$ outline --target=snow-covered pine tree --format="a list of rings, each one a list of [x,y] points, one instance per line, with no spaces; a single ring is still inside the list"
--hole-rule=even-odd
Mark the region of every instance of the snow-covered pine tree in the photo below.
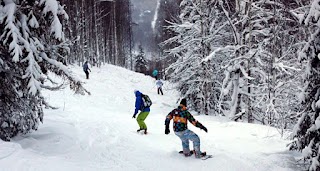
[[[301,97],[302,103],[304,107],[304,110],[295,127],[293,131],[293,135],[294,139],[290,147],[291,150],[297,150],[302,152],[305,161],[307,162],[309,171],[316,171],[320,170],[320,118],[319,114],[320,110],[320,43],[319,35],[320,37],[320,0],[313,0],[310,6],[309,4],[310,9],[304,14],[297,14],[298,17],[301,17],[300,21],[306,28],[308,34],[307,39],[303,48],[299,53],[299,57],[303,64],[307,60],[304,77],[304,88]]]
[[[216,46],[209,56],[208,59],[219,58],[219,53],[225,54],[225,56],[221,61],[220,67],[222,72],[220,74],[225,76],[221,82],[221,92],[218,106],[221,113],[235,120],[246,114],[250,115],[249,105],[250,99],[247,97],[252,93],[250,81],[254,79],[250,73],[250,69],[249,64],[252,64],[252,59],[256,54],[255,48],[252,45],[252,25],[254,18],[251,7],[252,1],[243,1],[239,0],[234,3],[223,1],[219,1],[218,5],[223,12],[227,22],[226,23],[231,29],[227,30],[227,34],[232,35],[232,39],[226,44]],[[259,34],[260,28],[257,27],[258,32],[255,33]],[[230,5],[235,7],[233,8],[229,8]]]
[[[293,90],[297,89],[299,72],[295,68],[298,62],[294,57],[298,39],[300,33],[294,17],[290,10],[296,6],[294,1],[286,2],[275,2],[259,0],[230,2],[224,1],[210,1],[186,0],[181,3],[180,23],[171,23],[170,29],[177,35],[163,42],[164,45],[172,44],[176,45],[167,52],[169,57],[175,56],[177,60],[168,69],[169,79],[177,84],[182,96],[188,97],[191,102],[190,107],[201,113],[205,113],[213,109],[218,113],[236,119],[245,115],[249,122],[258,121],[284,128],[292,111],[296,110],[297,102]],[[286,4],[290,8],[286,11]],[[277,33],[271,29],[278,30]]]
[[[183,0],[180,5],[181,9],[181,13],[179,19],[181,23],[173,23],[168,27],[175,32],[175,36],[163,42],[161,46],[166,46],[170,48],[167,52],[167,56],[171,57],[174,56],[178,59],[168,68],[167,74],[171,81],[177,83],[178,89],[183,97],[188,98],[189,103],[189,107],[195,110],[199,113],[205,114],[209,114],[215,103],[214,99],[217,99],[217,94],[213,89],[215,82],[213,69],[216,68],[214,63],[210,61],[201,61],[209,54],[212,42],[209,36],[219,25],[215,16],[219,11],[214,10],[215,2],[208,0]]]
[[[147,68],[147,62],[145,58],[145,53],[143,49],[142,45],[139,45],[139,53],[136,57],[135,62],[135,71],[138,72],[146,74]]]
[[[0,138],[6,141],[20,133],[25,134],[38,128],[39,123],[43,121],[43,107],[49,107],[41,93],[42,88],[53,90],[61,88],[61,85],[51,86],[50,82],[51,80],[47,74],[51,72],[61,76],[69,80],[72,88],[77,93],[82,93],[86,92],[81,83],[68,69],[65,65],[65,57],[69,49],[65,46],[61,20],[69,18],[65,12],[62,5],[56,0],[1,0],[0,5],[0,94]]]
[[[295,9],[299,9],[301,6],[297,1],[286,1],[276,0],[274,3],[270,2],[265,2],[261,6],[266,9],[269,17],[267,25],[270,32],[268,37],[266,37],[262,40],[264,48],[259,53],[259,58],[256,62],[261,70],[265,73],[267,77],[259,85],[260,88],[254,93],[259,94],[264,94],[262,99],[260,95],[256,100],[263,102],[256,106],[264,111],[259,113],[255,111],[253,112],[255,117],[259,119],[262,123],[271,125],[280,129],[282,134],[285,129],[292,128],[297,118],[293,116],[300,110],[299,100],[297,95],[300,90],[299,88],[302,82],[301,75],[302,75],[301,66],[298,59],[296,57],[296,52],[301,46],[301,38],[304,34],[304,30],[300,27],[299,20],[293,12]]]
[[[284,4],[261,0],[243,1],[238,1],[234,4],[224,1],[219,1],[219,6],[222,10],[226,18],[227,24],[231,29],[224,28],[225,32],[223,36],[227,42],[223,42],[217,36],[213,34],[215,42],[219,42],[218,46],[214,46],[212,52],[206,59],[214,60],[220,63],[220,70],[217,74],[225,76],[221,81],[220,99],[218,105],[220,112],[235,120],[243,116],[247,118],[249,122],[258,121],[269,124],[279,125],[279,119],[287,118],[293,106],[297,103],[291,90],[297,89],[298,81],[293,77],[297,75],[296,70],[293,66],[296,66],[298,62],[294,57],[297,40],[289,31],[298,30],[293,16],[289,13]],[[267,118],[266,113],[270,113],[272,117]],[[269,96],[271,89],[274,94],[273,96]],[[233,35],[231,40],[227,35]],[[221,53],[225,55],[222,59]],[[278,30],[275,32],[271,29]],[[276,24],[278,28],[274,28]],[[236,8],[229,8],[231,6]],[[270,83],[272,79],[273,84]]]

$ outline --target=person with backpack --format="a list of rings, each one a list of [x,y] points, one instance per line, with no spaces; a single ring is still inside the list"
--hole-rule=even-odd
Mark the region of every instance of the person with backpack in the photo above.
[[[157,91],[159,95],[161,91],[162,96],[163,95],[162,86],[163,86],[163,82],[159,79],[156,81]]]
[[[182,99],[179,106],[168,114],[165,121],[165,134],[169,134],[170,132],[169,126],[171,118],[172,120],[173,118],[173,128],[176,135],[181,139],[182,143],[183,153],[186,157],[190,156],[194,153],[196,158],[200,158],[206,156],[206,152],[201,152],[200,149],[200,141],[199,136],[192,131],[187,128],[187,120],[195,126],[205,131],[206,132],[208,132],[207,128],[204,126],[199,122],[191,115],[187,109],[187,104],[186,99]],[[189,141],[193,141],[193,151],[190,151],[189,146]]]
[[[136,118],[136,119],[140,128],[137,131],[137,132],[144,131],[144,134],[147,134],[147,126],[144,121],[146,119],[150,112],[150,107],[152,103],[150,99],[147,95],[142,94],[140,91],[136,90],[134,92],[136,97],[135,106],[135,110],[132,118],[135,118]],[[137,114],[139,110],[141,111],[138,116],[137,119],[136,117]]]
[[[92,70],[90,70],[88,65],[88,61],[86,61],[83,66],[83,71],[84,71],[86,75],[86,79],[89,79],[89,72],[88,71],[92,72],[90,71]]]

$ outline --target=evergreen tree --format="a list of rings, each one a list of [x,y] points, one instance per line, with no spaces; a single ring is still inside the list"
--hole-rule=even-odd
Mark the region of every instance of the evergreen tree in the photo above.
[[[29,132],[38,128],[39,123],[43,121],[43,107],[50,107],[44,99],[41,93],[42,88],[53,90],[61,89],[62,85],[52,86],[48,73],[51,72],[68,79],[73,90],[82,94],[86,91],[78,79],[74,77],[65,65],[65,61],[68,49],[65,45],[65,41],[61,19],[68,19],[68,15],[65,12],[62,5],[57,0],[22,0],[18,1],[14,0],[0,0],[0,88],[0,138],[7,141],[19,133],[24,134]]]
[[[268,1],[258,0],[244,1],[240,0],[234,1],[183,0],[180,5],[181,11],[178,22],[174,22],[168,27],[173,31],[175,36],[166,40],[161,44],[171,48],[167,51],[168,61],[174,56],[176,61],[167,69],[170,81],[175,82],[182,96],[189,98],[191,108],[201,113],[208,114],[219,114],[227,116],[234,120],[247,118],[248,122],[259,122],[283,128],[287,127],[286,122],[292,122],[290,115],[297,111],[296,91],[299,84],[298,60],[294,56],[300,42],[299,37],[301,30],[295,16],[290,12],[298,6],[296,2],[279,1],[275,3]]]
[[[290,147],[291,150],[295,150],[302,151],[303,156],[305,161],[310,164],[308,170],[312,171],[316,171],[320,170],[320,118],[319,114],[320,110],[320,87],[319,89],[320,81],[320,38],[319,40],[320,32],[320,25],[319,21],[320,7],[320,0],[313,0],[309,11],[306,12],[300,20],[308,29],[309,34],[305,43],[305,45],[299,54],[299,57],[302,62],[303,63],[307,62],[307,67],[305,68],[304,81],[304,88],[301,97],[302,103],[304,107],[304,110],[300,118],[293,131],[294,140]]]
[[[147,66],[147,62],[145,58],[145,53],[143,49],[142,45],[139,45],[139,53],[136,57],[135,66],[135,71],[138,72],[146,74]]]
[[[215,83],[214,73],[215,65],[212,61],[203,61],[204,58],[209,55],[213,42],[210,36],[210,32],[220,26],[216,23],[216,19],[219,15],[219,10],[215,8],[215,4],[207,0],[195,0],[191,1],[187,0],[183,0],[180,5],[181,9],[181,13],[179,17],[180,22],[172,23],[169,27],[176,35],[163,42],[162,46],[170,47],[166,54],[168,58],[174,57],[178,59],[169,67],[167,71],[168,77],[172,82],[177,83],[177,87],[183,97],[188,98],[190,103],[189,107],[197,111],[198,113],[209,114],[214,105],[218,93],[216,91],[212,91]]]
[[[209,58],[218,57],[217,52],[228,54],[222,60],[221,64],[221,69],[225,75],[222,84],[221,97],[219,101],[219,107],[221,111],[234,120],[247,117],[248,122],[252,122],[256,121],[283,129],[288,127],[288,122],[293,122],[294,120],[290,119],[290,115],[298,111],[298,101],[296,95],[300,81],[299,62],[295,56],[300,43],[299,38],[302,32],[297,19],[293,14],[289,12],[300,6],[295,1],[287,2],[289,1],[266,2],[262,0],[253,0],[249,1],[237,1],[235,9],[228,8],[231,4],[220,1],[220,6],[223,10],[231,27],[229,34],[233,34],[234,40],[225,46],[220,46],[216,52]]]

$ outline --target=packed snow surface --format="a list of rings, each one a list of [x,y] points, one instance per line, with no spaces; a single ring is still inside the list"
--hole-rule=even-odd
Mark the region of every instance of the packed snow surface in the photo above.
[[[126,170],[130,171],[139,170],[181,170],[254,171],[280,171],[299,170],[294,165],[294,160],[286,146],[289,141],[281,138],[277,130],[266,126],[252,124],[232,122],[225,118],[200,115],[193,116],[209,129],[207,134],[189,123],[188,127],[200,136],[201,144],[201,150],[213,155],[213,158],[206,160],[195,159],[194,156],[186,158],[177,152],[181,149],[181,140],[173,133],[172,122],[170,126],[171,132],[168,136],[164,134],[164,121],[167,114],[177,106],[178,93],[173,90],[173,85],[165,81],[164,88],[164,96],[160,96],[156,92],[155,80],[151,77],[129,71],[125,69],[109,65],[100,68],[91,68],[90,79],[86,80],[81,67],[70,67],[85,83],[84,86],[90,91],[91,95],[76,95],[67,87],[60,91],[53,92],[45,91],[44,94],[50,104],[60,108],[56,110],[45,109],[44,123],[40,125],[39,130],[30,134],[17,137],[10,142],[0,141],[0,170],[30,170],[34,171],[63,170]],[[135,88],[149,95],[153,102],[150,113],[146,121],[148,127],[149,135],[143,135],[136,132],[138,125],[133,117],[135,97],[133,92]]]

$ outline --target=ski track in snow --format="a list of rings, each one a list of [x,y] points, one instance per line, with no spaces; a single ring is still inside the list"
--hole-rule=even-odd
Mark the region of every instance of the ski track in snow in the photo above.
[[[177,153],[181,150],[181,141],[172,131],[172,122],[170,126],[171,132],[168,136],[164,134],[164,124],[165,116],[177,105],[178,93],[172,90],[165,91],[163,96],[157,95],[155,82],[153,78],[129,71],[109,64],[101,68],[92,68],[90,75],[90,80],[86,80],[81,67],[72,67],[73,71],[85,82],[85,87],[91,92],[91,96],[74,95],[68,88],[55,92],[44,92],[48,102],[53,105],[60,108],[56,110],[45,109],[44,123],[40,125],[38,131],[29,134],[16,137],[10,142],[4,142],[0,140],[0,170],[40,170],[131,170],[204,170],[235,171],[283,171],[300,170],[294,166],[294,160],[291,153],[287,151],[286,144],[291,141],[281,139],[277,130],[266,126],[251,124],[231,122],[224,118],[209,116],[195,115],[195,118],[205,125],[208,129],[208,134],[189,123],[189,128],[200,136],[202,150],[214,156],[207,160],[198,160],[193,157],[186,158]],[[146,121],[148,127],[149,135],[143,135],[136,133],[138,125],[133,117],[135,97],[133,92],[135,88],[143,93],[148,94],[153,102],[150,113]],[[166,87],[167,82],[163,85]]]

